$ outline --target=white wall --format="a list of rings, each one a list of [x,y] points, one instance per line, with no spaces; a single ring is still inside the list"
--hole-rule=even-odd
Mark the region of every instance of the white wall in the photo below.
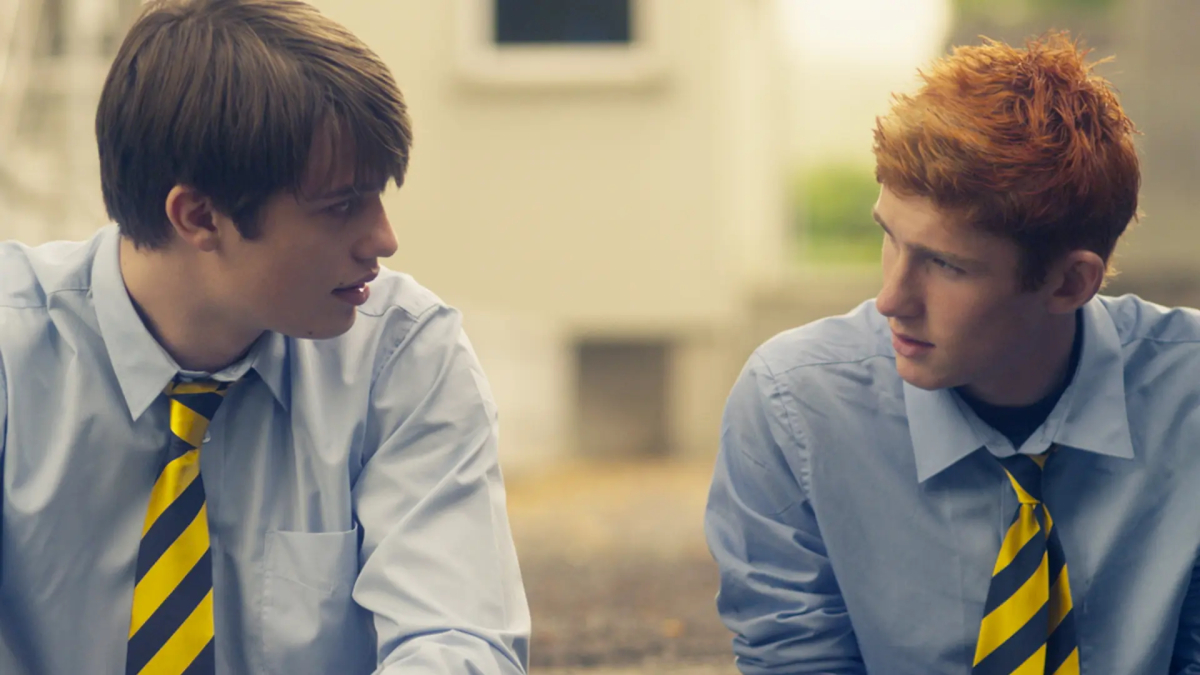
[[[464,307],[464,325],[487,376],[499,409],[500,429],[499,453],[504,471],[510,475],[539,473],[574,452],[571,423],[574,392],[572,374],[573,353],[559,326],[542,318],[495,312],[480,308]]]
[[[721,407],[737,365],[732,360],[748,287],[780,277],[786,257],[781,166],[783,113],[774,0],[642,0],[662,76],[624,85],[495,85],[462,68],[457,40],[461,7],[483,0],[317,0],[318,7],[367,41],[393,69],[414,118],[415,144],[408,182],[387,204],[402,246],[390,265],[405,270],[466,311],[467,325],[495,389],[502,416],[502,456],[509,470],[526,471],[576,450],[577,433],[599,433],[592,413],[587,429],[579,425],[576,339],[668,339],[675,345],[667,370],[666,433],[673,451],[692,454],[714,449]],[[565,56],[550,65],[567,68]],[[647,392],[629,391],[632,401]]]
[[[574,327],[612,332],[653,332],[725,320],[737,305],[739,274],[764,262],[746,263],[747,248],[779,255],[778,242],[768,240],[760,221],[778,215],[762,203],[774,198],[759,166],[773,144],[751,111],[761,94],[759,61],[737,55],[756,44],[743,40],[755,30],[740,8],[760,5],[762,0],[648,0],[658,17],[666,74],[660,86],[545,89],[479,87],[466,82],[456,70],[454,2],[422,0],[320,0],[322,10],[357,33],[391,65],[412,109],[416,138],[409,182],[388,204],[403,245],[394,262],[450,299],[496,309],[553,316]]]

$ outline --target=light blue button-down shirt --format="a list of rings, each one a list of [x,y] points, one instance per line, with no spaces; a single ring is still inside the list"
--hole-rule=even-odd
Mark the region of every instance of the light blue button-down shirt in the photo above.
[[[969,675],[992,571],[1003,534],[1017,508],[1016,496],[995,457],[1015,452],[1007,438],[982,422],[952,390],[925,391],[904,383],[897,373],[886,320],[869,301],[848,315],[826,319],[779,335],[756,350],[728,399],[706,519],[707,538],[721,570],[717,609],[735,636],[737,664],[746,675],[788,674]],[[1110,675],[1200,674],[1200,574],[1196,573],[1200,538],[1200,314],[1190,310],[1168,310],[1131,296],[1096,298],[1083,308],[1083,345],[1077,374],[1047,419],[1017,451],[1035,454],[1060,444],[1045,473],[1044,496],[1065,549],[1078,629],[1082,672]]]
[[[217,670],[221,673],[307,674],[514,675],[526,672],[529,615],[506,514],[504,489],[497,461],[497,415],[488,385],[460,325],[459,315],[407,276],[384,270],[350,332],[332,340],[306,341],[265,333],[244,360],[215,377],[242,380],[214,416],[201,456],[212,550]],[[124,674],[136,556],[148,499],[167,445],[169,403],[161,392],[179,369],[141,323],[120,278],[116,229],[110,226],[89,241],[29,247],[0,243],[0,593],[0,674]]]

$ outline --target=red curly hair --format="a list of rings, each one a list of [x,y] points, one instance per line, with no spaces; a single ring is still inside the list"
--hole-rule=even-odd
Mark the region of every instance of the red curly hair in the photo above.
[[[1070,250],[1087,249],[1108,261],[1121,235],[1135,216],[1140,179],[1139,162],[1133,142],[1134,126],[1122,109],[1110,83],[1091,72],[1096,64],[1084,61],[1087,53],[1065,33],[1052,33],[1017,48],[990,39],[980,46],[958,47],[920,74],[923,84],[914,95],[896,95],[888,115],[877,118],[874,133],[877,180],[899,194],[925,196],[976,225],[1015,241],[1022,255],[1021,286],[1028,291],[1043,285],[1049,265]]]

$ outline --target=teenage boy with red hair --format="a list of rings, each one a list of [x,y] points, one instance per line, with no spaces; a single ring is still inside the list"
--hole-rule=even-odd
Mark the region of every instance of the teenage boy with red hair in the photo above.
[[[1115,245],[1135,214],[1140,174],[1131,125],[1109,84],[1093,74],[1083,51],[1064,34],[1053,34],[1019,48],[995,42],[956,49],[925,72],[917,93],[898,97],[874,130],[880,192],[873,214],[884,231],[881,292],[851,312],[785,332],[762,345],[750,358],[728,400],[706,520],[707,539],[721,570],[718,610],[733,633],[738,666],[744,674],[857,673],[900,675],[1047,673],[1200,673],[1200,449],[1200,317],[1195,311],[1163,308],[1132,296],[1099,296]]]

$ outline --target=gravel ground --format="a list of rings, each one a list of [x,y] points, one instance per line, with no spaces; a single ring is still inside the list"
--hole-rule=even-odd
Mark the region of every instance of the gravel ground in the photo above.
[[[509,509],[532,614],[531,671],[536,675],[650,675],[736,675],[730,647],[730,635],[718,620],[713,599],[717,585],[717,570],[705,547],[702,530],[703,508],[711,470],[710,464],[626,463],[571,465],[528,480],[509,482]]]

